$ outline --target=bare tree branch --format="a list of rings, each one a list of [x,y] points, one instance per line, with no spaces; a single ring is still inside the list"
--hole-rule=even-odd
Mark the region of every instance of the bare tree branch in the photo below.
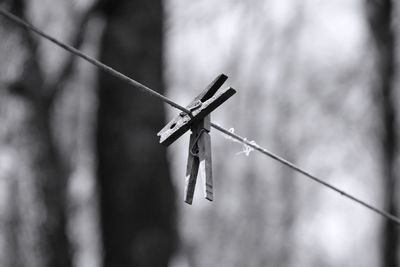
[[[57,78],[50,84],[46,86],[46,92],[48,92],[46,96],[46,102],[48,106],[52,106],[57,97],[61,94],[65,87],[65,83],[69,80],[73,73],[77,57],[73,54],[69,54],[69,56],[63,68]],[[84,13],[76,27],[77,31],[72,42],[72,46],[79,49],[82,45],[85,39],[85,35],[88,23],[93,14],[98,10],[98,4],[95,3]]]

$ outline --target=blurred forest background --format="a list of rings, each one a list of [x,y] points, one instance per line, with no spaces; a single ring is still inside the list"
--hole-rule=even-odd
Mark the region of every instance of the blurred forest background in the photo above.
[[[183,203],[183,191],[188,141],[186,134],[167,149],[158,144],[157,132],[177,111],[71,55],[0,16],[0,266],[106,266],[203,266],[372,266],[399,267],[399,228],[391,223],[256,152],[244,155],[242,146],[212,130],[213,167],[215,183],[215,202],[203,200],[198,186],[192,207]],[[219,73],[228,74],[230,85],[239,91],[236,95],[212,114],[212,120],[241,134],[346,191],[398,216],[398,126],[399,104],[397,64],[400,8],[394,0],[300,0],[200,1],[168,0],[0,0],[0,6],[29,21],[53,36],[76,47],[136,80],[184,105],[189,102]]]

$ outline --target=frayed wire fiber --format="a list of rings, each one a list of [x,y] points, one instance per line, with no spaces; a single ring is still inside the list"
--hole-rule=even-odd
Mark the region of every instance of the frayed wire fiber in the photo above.
[[[85,54],[81,51],[47,34],[40,29],[25,21],[6,10],[0,7],[0,14],[17,24],[36,34],[62,48],[75,56],[79,57],[115,77],[148,94],[153,97],[157,98],[165,103],[190,115],[191,115],[191,111],[168,98],[161,94],[160,94],[146,86],[99,61]],[[251,152],[250,148],[259,152],[279,162],[295,171],[336,192],[347,198],[376,213],[395,223],[400,227],[400,218],[396,216],[369,204],[351,195],[313,175],[298,166],[260,146],[253,141],[249,141],[245,138],[214,123],[210,123],[212,127],[230,137],[248,146],[241,152],[247,155]]]
[[[252,151],[253,153],[254,149],[254,148],[245,143],[238,140],[228,135],[224,134],[224,138],[231,141],[236,143],[240,143],[243,147],[242,151],[237,152],[236,155],[239,155],[244,154],[247,156],[249,156]],[[234,129],[235,128],[230,128],[228,131],[233,134],[235,134]],[[258,146],[256,142],[254,140],[249,142],[251,143],[251,144],[255,146]],[[248,141],[246,137],[245,136],[244,139],[247,143]]]
[[[245,138],[235,133],[229,131],[215,123],[211,123],[211,126],[224,134],[229,136],[236,140],[241,142],[247,145],[265,155],[279,162],[295,171],[312,180],[332,190],[370,210],[384,217],[400,226],[400,218],[396,216],[378,208],[350,194],[327,182],[305,170],[304,170],[295,164],[279,156],[256,144],[249,141]]]

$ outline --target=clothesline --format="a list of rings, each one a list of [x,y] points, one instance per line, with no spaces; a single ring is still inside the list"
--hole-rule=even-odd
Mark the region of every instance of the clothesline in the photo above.
[[[35,33],[69,52],[74,55],[81,58],[102,70],[103,71],[112,75],[119,79],[124,81],[130,84],[134,87],[170,105],[171,106],[184,112],[191,116],[191,112],[187,109],[165,96],[157,92],[103,63],[85,54],[79,50],[54,38],[38,28],[16,16],[4,9],[0,7],[0,14],[6,17],[17,24]],[[320,178],[301,168],[295,164],[275,154],[260,146],[255,141],[249,141],[245,138],[214,123],[211,123],[211,126],[222,133],[229,136],[234,139],[275,160],[308,178],[327,188],[336,192],[347,198],[393,222],[400,226],[400,218],[376,207],[350,194],[345,192],[337,187],[330,184],[324,181]]]

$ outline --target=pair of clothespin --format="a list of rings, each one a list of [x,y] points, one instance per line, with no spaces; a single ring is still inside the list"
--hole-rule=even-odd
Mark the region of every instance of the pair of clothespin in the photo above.
[[[186,176],[185,195],[185,203],[192,204],[198,172],[202,176],[204,197],[212,202],[213,198],[213,189],[212,166],[210,128],[210,113],[237,92],[231,88],[224,89],[218,92],[219,89],[228,77],[222,73],[200,94],[186,107],[190,112],[190,114],[182,112],[165,126],[157,135],[160,136],[160,143],[164,145],[168,146],[190,129],[192,132],[190,138]]]

